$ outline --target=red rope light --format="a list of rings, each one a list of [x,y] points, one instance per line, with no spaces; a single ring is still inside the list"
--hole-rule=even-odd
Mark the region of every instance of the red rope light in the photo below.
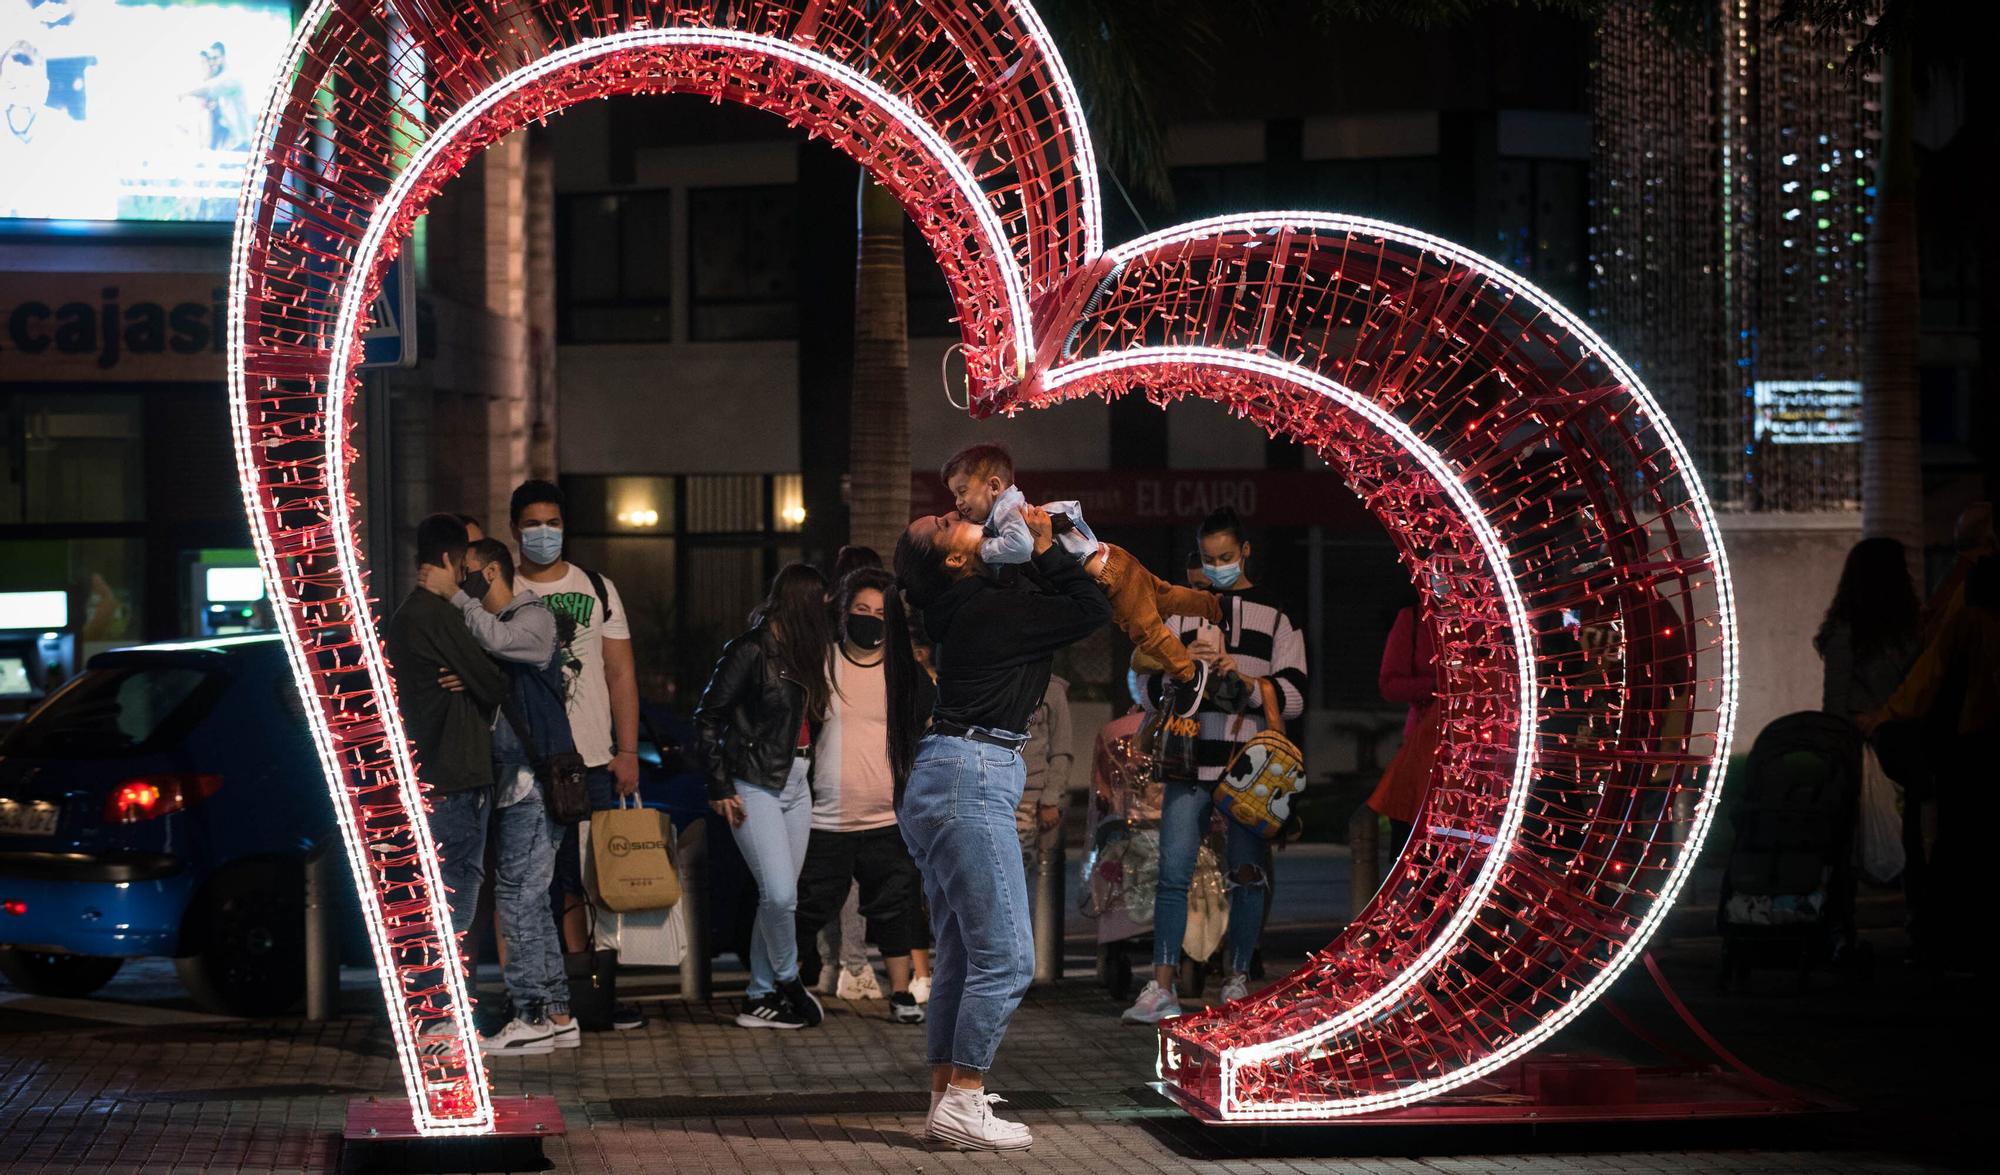
[[[347,475],[360,320],[395,248],[436,192],[478,152],[508,133],[591,97],[686,92],[761,108],[840,146],[897,195],[940,260],[959,313],[976,413],[1011,412],[1080,394],[1208,397],[1325,455],[1389,528],[1426,597],[1444,667],[1445,729],[1420,830],[1369,911],[1301,971],[1250,1001],[1173,1022],[1162,1035],[1162,1072],[1187,1096],[1233,1118],[1348,1114],[1425,1097],[1503,1064],[1573,1015],[1625,964],[1671,901],[1705,829],[1734,706],[1734,618],[1714,521],[1681,447],[1638,380],[1588,329],[1533,288],[1454,246],[1396,227],[1305,212],[1190,225],[1104,253],[1094,163],[1076,95],[1038,19],[1026,4],[942,0],[584,3],[524,0],[319,0],[306,15],[259,129],[260,157],[240,204],[230,293],[232,412],[245,500],[356,873],[418,1128],[428,1134],[490,1130],[492,1113],[469,1020],[462,962],[444,940],[447,918],[419,785],[371,619]]]

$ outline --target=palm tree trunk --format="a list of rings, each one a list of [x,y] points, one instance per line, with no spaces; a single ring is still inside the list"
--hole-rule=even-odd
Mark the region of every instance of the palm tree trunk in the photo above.
[[[1922,584],[1923,527],[1918,378],[1919,272],[1914,144],[1914,87],[1909,50],[1898,46],[1885,52],[1882,59],[1882,136],[1877,163],[1874,225],[1867,244],[1866,307],[1863,365],[1863,413],[1862,494],[1864,537],[1895,537],[1905,544],[1917,582]]]
[[[851,542],[875,548],[886,560],[910,518],[911,467],[908,416],[909,401],[907,302],[903,245],[904,213],[892,194],[864,174],[860,183],[849,503]]]

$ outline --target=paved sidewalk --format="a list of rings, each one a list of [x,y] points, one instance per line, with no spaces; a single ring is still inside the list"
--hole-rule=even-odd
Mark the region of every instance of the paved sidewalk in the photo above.
[[[922,1141],[922,1028],[889,1024],[879,1003],[831,1003],[825,1027],[808,1033],[748,1032],[725,1024],[732,1001],[693,1007],[662,995],[644,1001],[654,1020],[641,1031],[592,1036],[578,1052],[500,1061],[494,1068],[495,1093],[552,1095],[562,1108],[570,1132],[545,1148],[554,1169],[569,1171],[765,1171],[804,1172],[1010,1170],[1060,1172],[1524,1171],[1915,1172],[1934,1168],[1868,1150],[1802,1150],[1793,1131],[1702,1132],[1677,1138],[1621,1132],[1552,1136],[1500,1133],[1407,1136],[1358,1131],[1213,1131],[1192,1124],[1145,1089],[1151,1066],[1150,1033],[1116,1024],[1117,1004],[1086,977],[1030,996],[1003,1050],[993,1087],[1012,1096],[1038,1139],[1030,1152],[1009,1156],[961,1155]],[[341,1167],[339,1132],[350,1097],[399,1092],[398,1076],[363,973],[348,972],[347,1015],[332,1023],[226,1020],[188,1011],[165,964],[141,964],[90,1001],[25,997],[0,988],[0,1165],[11,1171],[328,1170]],[[1479,1152],[1446,1158],[1408,1155],[1469,1148]]]
[[[729,1025],[743,973],[719,969],[715,1003],[692,1007],[676,999],[673,973],[659,970],[620,980],[654,1017],[645,1030],[589,1036],[579,1051],[495,1063],[495,1094],[554,1097],[569,1129],[545,1149],[559,1171],[872,1172],[1010,1171],[1087,1173],[1498,1172],[1904,1173],[1944,1169],[1909,1155],[1972,1156],[1971,1144],[1949,1136],[1982,1120],[1986,1087],[1975,1042],[1990,1037],[1972,979],[1918,975],[1896,961],[1896,933],[1875,934],[1881,966],[1867,987],[1822,977],[1802,996],[1785,975],[1765,975],[1751,992],[1718,993],[1713,940],[1685,939],[1659,946],[1668,973],[1716,1036],[1775,1079],[1810,1085],[1859,1108],[1853,1116],[1806,1124],[1546,1130],[1204,1129],[1152,1094],[1153,1034],[1117,1023],[1118,1004],[1092,979],[1090,926],[1071,915],[1068,981],[1030,994],[1002,1050],[992,1085],[1036,1131],[1033,1150],[1006,1156],[959,1154],[924,1142],[923,1028],[888,1023],[883,1004],[830,1002],[822,1029],[795,1033],[741,1030]],[[31,998],[0,984],[0,1168],[9,1171],[324,1171],[344,1166],[339,1134],[350,1098],[402,1093],[371,977],[351,968],[344,977],[343,1017],[330,1023],[236,1020],[194,1012],[165,961],[134,963],[92,999]],[[1325,941],[1346,905],[1343,853],[1323,850],[1280,856],[1276,925],[1267,937],[1274,978]],[[1673,1042],[1687,1040],[1643,975],[1627,975],[1613,992],[1628,1013]],[[1632,1038],[1595,1010],[1564,1031],[1556,1047],[1619,1052]]]

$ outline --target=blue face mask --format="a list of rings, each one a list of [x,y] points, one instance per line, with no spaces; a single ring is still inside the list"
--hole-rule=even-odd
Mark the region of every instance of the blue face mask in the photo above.
[[[1240,561],[1223,564],[1204,564],[1202,568],[1203,575],[1214,588],[1226,590],[1234,586],[1241,579],[1242,565]]]
[[[561,528],[547,525],[536,525],[523,528],[521,532],[521,550],[527,560],[540,565],[551,565],[560,559],[563,545],[563,532]]]

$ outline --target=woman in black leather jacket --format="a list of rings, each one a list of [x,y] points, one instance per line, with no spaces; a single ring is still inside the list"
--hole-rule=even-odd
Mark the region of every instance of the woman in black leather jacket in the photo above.
[[[812,739],[828,705],[827,663],[830,638],[824,575],[809,566],[792,563],[776,575],[766,599],[751,616],[751,628],[725,646],[695,713],[702,762],[707,772],[712,807],[725,817],[760,890],[753,934],[747,1004],[735,1021],[743,1027],[796,1029],[820,1023],[821,1006],[799,980],[795,920],[797,881],[808,843],[812,800],[809,779]]]

